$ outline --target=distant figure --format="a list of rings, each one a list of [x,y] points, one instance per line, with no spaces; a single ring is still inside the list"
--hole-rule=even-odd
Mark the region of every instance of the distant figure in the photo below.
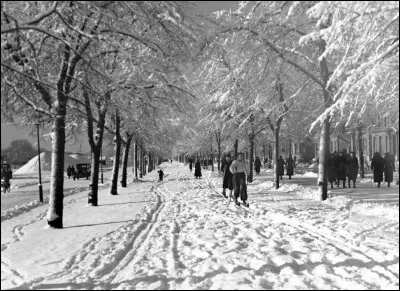
[[[260,174],[261,162],[260,158],[257,156],[254,163],[254,167],[255,169],[256,175],[259,175]]]
[[[296,156],[292,159],[294,159],[294,168],[296,166],[297,162],[297,157]]]
[[[163,179],[164,173],[162,169],[160,168],[159,172],[158,170],[159,176],[159,181],[163,181]]]
[[[190,157],[189,162],[189,169],[192,173],[193,161]]]
[[[346,168],[346,172],[348,179],[348,187],[350,188],[350,182],[352,179],[353,183],[353,187],[356,188],[355,183],[357,178],[359,166],[358,160],[354,152],[350,152],[350,156],[347,160]]]
[[[290,154],[288,159],[286,160],[287,174],[289,177],[290,180],[291,178],[291,176],[294,175],[295,162],[294,161],[291,154]]]
[[[67,170],[67,174],[69,180],[72,174],[71,165],[68,165]]]
[[[71,176],[72,174],[74,181],[75,179],[75,175],[76,171],[74,167],[75,166],[71,166],[70,170],[71,168]]]
[[[197,178],[195,179],[200,179],[202,177],[201,168],[200,160],[198,159],[197,158],[195,165],[195,171],[194,176]]]
[[[332,153],[328,159],[327,163],[328,167],[328,181],[331,185],[331,188],[333,188],[333,183],[336,182],[336,172],[337,174],[335,162],[336,160],[335,155]]]
[[[393,182],[393,173],[395,170],[395,166],[394,161],[390,153],[386,152],[385,154],[384,161],[384,166],[385,182],[389,183],[388,184],[388,187],[390,187],[390,183]]]
[[[230,167],[232,163],[231,156],[229,152],[225,157],[225,161],[223,164],[222,169],[221,167],[223,174],[223,182],[222,189],[223,187],[222,193],[225,198],[229,197],[226,195],[226,189],[228,189],[230,190],[230,194],[229,196],[232,196],[233,186],[233,175],[231,171],[230,172]]]
[[[278,172],[278,176],[279,176],[281,180],[283,179],[284,171],[285,162],[282,156],[283,155],[280,155],[278,160],[277,163]]]
[[[381,156],[379,152],[376,152],[373,157],[372,159],[371,166],[372,171],[373,169],[374,177],[374,183],[378,183],[378,187],[380,187],[381,183],[383,180],[383,174],[385,165],[384,164],[384,160]]]
[[[337,161],[337,177],[338,183],[337,187],[339,187],[340,183],[340,181],[343,181],[343,188],[347,188],[345,184],[346,180],[346,166],[347,162],[346,153],[343,151],[341,151]]]

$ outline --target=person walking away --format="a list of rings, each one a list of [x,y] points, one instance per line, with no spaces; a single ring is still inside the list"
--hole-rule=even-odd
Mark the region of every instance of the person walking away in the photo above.
[[[197,178],[195,179],[200,179],[202,177],[201,168],[200,160],[198,159],[197,158],[195,165],[195,171],[194,176]]]
[[[373,169],[374,183],[378,183],[378,188],[380,187],[381,183],[383,180],[384,164],[384,160],[381,156],[379,152],[376,152],[373,157],[372,159],[371,166],[372,171]]]
[[[189,162],[189,169],[192,173],[193,161],[190,157]]]
[[[292,178],[290,177],[294,175],[295,161],[293,159],[291,154],[290,154],[288,159],[286,161],[287,174],[289,177],[290,180]]]
[[[238,159],[232,162],[230,169],[233,175],[234,197],[234,201],[236,205],[241,205],[238,201],[239,196],[246,207],[250,206],[247,202],[247,198],[246,175],[248,176],[249,171],[248,166],[244,159],[244,154],[242,153],[238,153]]]
[[[254,163],[254,168],[257,176],[258,175],[260,174],[261,162],[260,158],[257,156]]]
[[[226,195],[226,189],[228,189],[231,191],[230,192],[229,196],[232,196],[233,186],[233,175],[231,171],[230,172],[230,167],[232,163],[231,155],[228,152],[225,157],[225,161],[223,164],[222,170],[223,174],[223,182],[222,189],[223,187],[222,193],[225,198],[229,197]]]
[[[336,167],[336,159],[334,154],[332,152],[329,157],[327,162],[328,170],[328,181],[331,185],[331,189],[333,189],[333,185],[334,181],[336,184],[336,172],[337,174]]]
[[[283,159],[282,155],[280,156],[279,157],[279,158],[277,162],[278,171],[278,175],[282,181],[284,173],[285,161]]]
[[[67,174],[69,180],[71,175],[72,174],[71,171],[71,165],[68,165],[67,170]]]
[[[393,172],[395,171],[395,167],[394,160],[390,154],[391,153],[386,152],[385,154],[384,161],[384,166],[385,182],[389,183],[388,184],[388,187],[390,187],[390,183],[393,182]]]
[[[353,181],[353,188],[356,188],[356,185],[355,185],[358,173],[359,165],[358,159],[357,158],[354,152],[350,152],[350,156],[347,161],[346,167],[346,171],[348,180],[348,186],[350,189],[350,181]]]
[[[71,174],[74,180],[75,180],[75,177],[76,171],[74,166],[71,166]]]
[[[337,180],[339,181],[338,184],[338,188],[340,184],[340,181],[343,181],[343,188],[347,188],[345,184],[346,180],[346,168],[347,160],[345,151],[341,151],[339,156],[338,161]]]
[[[164,173],[162,169],[160,168],[159,172],[158,170],[159,177],[159,181],[163,181],[163,179]]]

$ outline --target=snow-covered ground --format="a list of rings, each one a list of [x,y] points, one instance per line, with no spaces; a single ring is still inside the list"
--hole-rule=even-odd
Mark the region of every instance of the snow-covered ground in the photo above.
[[[47,206],[39,206],[3,220],[1,224],[1,288],[40,289],[291,289],[399,289],[399,220],[398,205],[386,205],[374,203],[363,203],[339,194],[324,202],[317,201],[318,194],[315,189],[297,184],[285,184],[277,191],[273,190],[273,182],[258,179],[249,185],[250,208],[239,208],[220,195],[220,178],[216,172],[203,171],[203,179],[195,180],[192,173],[179,162],[162,164],[166,176],[164,182],[157,182],[156,171],[146,175],[142,183],[132,183],[126,188],[119,188],[119,196],[110,196],[107,189],[99,191],[99,207],[86,207],[87,193],[80,193],[64,198],[64,230],[47,229],[45,218]]]

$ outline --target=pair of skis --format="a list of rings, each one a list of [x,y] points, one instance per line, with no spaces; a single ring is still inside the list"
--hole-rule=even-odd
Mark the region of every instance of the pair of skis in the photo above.
[[[235,203],[236,206],[240,207],[242,205],[246,207],[249,207],[249,203],[248,202],[246,203],[242,203],[242,204],[236,200]],[[228,204],[226,205],[229,205],[231,201],[232,197],[232,195],[230,195],[229,198]],[[224,197],[226,198],[225,195]]]

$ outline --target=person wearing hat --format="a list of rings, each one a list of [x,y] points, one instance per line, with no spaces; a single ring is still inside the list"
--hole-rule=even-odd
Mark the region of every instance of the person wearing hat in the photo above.
[[[248,166],[244,159],[244,154],[242,153],[238,153],[238,157],[237,160],[233,161],[230,167],[230,171],[231,171],[233,175],[234,197],[234,201],[236,205],[240,205],[240,204],[237,200],[239,196],[240,196],[243,203],[247,208],[249,205],[247,202],[247,194],[246,179],[246,175],[248,176],[249,171]]]
[[[389,183],[388,184],[388,187],[390,187],[390,183],[393,182],[393,173],[395,170],[395,168],[394,161],[389,152],[386,152],[384,158],[383,157],[384,163],[384,170],[385,182]]]
[[[348,186],[350,189],[350,181],[353,181],[353,187],[356,188],[355,184],[357,177],[358,174],[359,164],[358,160],[354,152],[350,152],[350,155],[346,162],[346,172],[348,180]]]
[[[378,183],[378,188],[380,187],[381,183],[383,180],[384,164],[384,160],[381,156],[379,152],[375,152],[375,153],[372,159],[371,166],[372,171],[373,169],[374,182]]]
[[[225,160],[222,166],[223,178],[223,182],[222,189],[223,187],[222,193],[225,198],[227,198],[226,191],[227,187],[230,191],[230,196],[232,196],[233,186],[233,175],[231,171],[230,172],[230,167],[232,163],[232,161],[230,153],[227,153],[225,156]]]

